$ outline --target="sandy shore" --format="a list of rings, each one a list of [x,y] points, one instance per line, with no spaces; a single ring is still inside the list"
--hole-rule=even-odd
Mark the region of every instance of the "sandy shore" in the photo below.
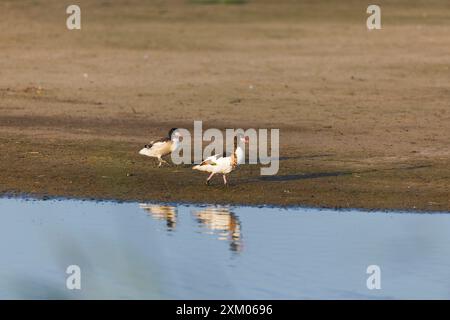
[[[330,2],[327,6],[313,2],[277,1],[250,2],[240,5],[202,5],[188,1],[80,1],[82,12],[82,31],[68,31],[65,26],[65,6],[59,1],[34,1],[1,1],[0,10],[7,13],[0,21],[0,155],[0,192],[110,199],[322,206],[391,209],[450,210],[450,55],[450,9],[445,1],[393,1],[381,5],[383,30],[369,32],[365,27],[366,5],[363,1]],[[193,120],[203,120],[205,128],[279,128],[281,133],[281,161],[278,176],[260,177],[258,166],[245,165],[231,175],[231,187],[224,188],[218,179],[210,188],[204,185],[205,175],[191,170],[190,166],[155,167],[156,162],[138,155],[137,151],[152,138],[163,136],[172,127],[192,127]]]

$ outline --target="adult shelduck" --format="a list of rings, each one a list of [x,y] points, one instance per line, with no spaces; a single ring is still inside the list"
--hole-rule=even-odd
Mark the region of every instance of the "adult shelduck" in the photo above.
[[[152,141],[139,151],[139,154],[147,156],[152,157],[158,158],[159,162],[158,168],[164,163],[168,164],[162,157],[167,155],[171,153],[178,148],[180,142],[179,139],[181,135],[177,130],[177,128],[172,128],[169,132],[167,137]]]
[[[209,185],[212,177],[216,174],[222,174],[223,176],[224,185],[227,185],[227,180],[226,175],[237,168],[238,165],[243,163],[245,159],[245,153],[241,143],[248,143],[248,137],[245,137],[242,135],[234,138],[233,153],[229,156],[222,155],[218,154],[211,156],[207,158],[200,164],[193,167],[194,170],[205,171],[211,173],[207,179],[205,184]]]

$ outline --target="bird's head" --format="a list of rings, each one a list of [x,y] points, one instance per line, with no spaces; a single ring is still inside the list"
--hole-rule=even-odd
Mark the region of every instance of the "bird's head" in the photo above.
[[[182,136],[178,129],[179,128],[172,128],[169,132],[169,133],[168,137],[172,140],[179,140]]]
[[[249,142],[249,137],[242,134],[240,134],[235,137],[235,141],[234,142],[236,146],[238,143],[239,142],[246,144],[250,143]]]

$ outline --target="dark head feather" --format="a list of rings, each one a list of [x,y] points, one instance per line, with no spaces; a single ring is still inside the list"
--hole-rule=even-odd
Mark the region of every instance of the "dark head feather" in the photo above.
[[[179,128],[174,128],[170,129],[170,130],[168,134],[168,137],[171,138],[174,131],[175,131]]]

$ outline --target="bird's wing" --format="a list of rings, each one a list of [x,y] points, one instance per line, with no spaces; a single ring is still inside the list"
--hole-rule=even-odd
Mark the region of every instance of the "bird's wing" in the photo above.
[[[213,166],[216,165],[218,164],[212,160],[204,160],[200,165],[200,166],[211,165]]]
[[[207,165],[217,165],[216,161],[217,161],[219,155],[220,157],[220,154],[217,154],[209,157],[208,157],[204,160],[202,162],[200,165],[200,166]]]
[[[161,146],[167,142],[171,140],[170,139],[166,137],[167,138],[163,138],[155,140],[150,142],[149,146],[150,148],[154,146],[157,147]]]

